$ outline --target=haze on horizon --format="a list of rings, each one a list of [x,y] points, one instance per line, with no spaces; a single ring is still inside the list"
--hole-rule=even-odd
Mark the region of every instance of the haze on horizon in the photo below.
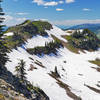
[[[98,0],[4,0],[2,4],[2,6],[4,10],[5,14],[5,19],[6,17],[5,23],[6,25],[11,26],[22,22],[27,19],[35,20],[38,19],[47,20],[56,25],[65,26],[80,24],[87,23],[100,23],[100,15],[99,11],[100,9],[100,5],[99,7],[100,1]]]

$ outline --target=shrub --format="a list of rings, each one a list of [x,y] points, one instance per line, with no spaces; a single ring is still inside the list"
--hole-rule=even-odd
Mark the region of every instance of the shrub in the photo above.
[[[24,40],[22,36],[16,33],[12,36],[7,36],[5,39],[6,44],[8,48],[13,49],[11,48],[16,48],[17,46],[21,46],[22,43],[24,43]]]
[[[45,46],[40,46],[33,48],[28,48],[27,51],[28,52],[31,54],[36,54],[34,55],[40,54],[38,55],[47,54],[54,53],[56,56],[57,49],[64,46],[62,44],[61,42],[56,40],[56,41],[53,42],[53,41],[49,43],[45,43]]]
[[[88,50],[97,50],[98,49],[100,45],[100,41],[94,33],[87,29],[84,29],[83,32],[81,32],[77,30],[71,35],[66,37],[66,39],[70,42],[68,43],[76,48]]]

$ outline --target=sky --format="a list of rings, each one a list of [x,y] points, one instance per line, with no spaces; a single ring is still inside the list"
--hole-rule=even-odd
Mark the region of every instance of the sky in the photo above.
[[[15,25],[20,23],[27,19],[36,20],[40,20],[38,19],[45,20],[46,20],[56,25],[68,26],[73,25],[81,24],[86,23],[100,23],[100,0],[5,0],[2,2],[2,6],[4,13],[5,11],[5,15],[4,17],[6,18],[4,23],[9,26]]]

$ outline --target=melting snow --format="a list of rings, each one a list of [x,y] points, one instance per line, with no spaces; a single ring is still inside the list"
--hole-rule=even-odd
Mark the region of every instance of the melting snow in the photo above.
[[[12,36],[13,34],[13,32],[9,32],[4,34],[6,36]]]
[[[60,80],[69,85],[72,92],[81,97],[82,99],[83,100],[100,100],[100,94],[97,93],[91,90],[85,86],[83,85],[86,84],[92,86],[99,89],[96,85],[99,80],[100,82],[100,73],[90,67],[97,67],[97,66],[88,62],[88,60],[93,60],[98,57],[99,59],[100,57],[100,51],[92,52],[88,52],[84,53],[80,52],[80,54],[76,54],[69,51],[68,49],[64,48],[59,49],[58,54],[58,56],[54,56],[46,55],[42,57],[41,58],[35,55],[31,55],[26,52],[24,48],[18,47],[18,50],[13,49],[12,52],[8,54],[9,57],[11,61],[6,63],[6,66],[10,72],[11,71],[14,75],[15,73],[14,69],[18,62],[18,59],[23,59],[26,63],[27,76],[28,80],[32,82],[34,85],[38,86],[42,89],[43,89],[45,93],[49,96],[50,100],[72,100],[66,93],[66,91],[57,84],[55,79],[54,79],[47,74],[54,70],[55,66],[57,66],[58,71],[61,76],[61,78]],[[43,46],[48,40],[48,42],[52,41],[52,38],[50,37],[46,38],[44,37],[38,36],[36,37],[31,38],[33,39],[28,39],[28,40],[25,46],[28,48],[32,48],[36,46]],[[46,31],[50,34],[48,35],[52,34],[64,41],[67,41],[60,36],[68,34],[64,32],[60,29],[54,26],[53,25],[53,29],[49,31]],[[32,71],[28,71],[30,64],[34,64],[33,65],[38,68]],[[37,60],[41,62],[45,67],[46,68],[43,68],[36,64],[35,61],[37,61]],[[34,61],[31,59],[28,58],[30,57],[34,59]],[[65,70],[62,70],[63,69]]]

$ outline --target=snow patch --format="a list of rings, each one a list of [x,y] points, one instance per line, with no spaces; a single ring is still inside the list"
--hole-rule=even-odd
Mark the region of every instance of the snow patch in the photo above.
[[[93,87],[97,88],[96,84],[97,84],[98,81],[100,81],[100,73],[94,69],[90,67],[96,67],[98,66],[90,63],[89,64],[89,60],[95,60],[96,58],[100,58],[100,51],[91,52],[85,51],[86,53],[79,52],[81,53],[79,54],[77,54],[73,53],[67,49],[66,48],[62,48],[58,50],[58,56],[56,56],[44,55],[43,57],[39,57],[35,55],[30,55],[24,48],[20,47],[18,47],[17,50],[13,49],[12,52],[8,53],[9,59],[10,57],[11,63],[9,60],[6,64],[6,66],[10,72],[11,71],[14,75],[15,73],[15,66],[18,64],[19,60],[19,59],[23,59],[26,63],[26,67],[27,77],[28,80],[35,85],[39,86],[50,98],[50,100],[72,100],[66,93],[66,91],[57,84],[55,79],[54,79],[47,74],[52,72],[50,71],[54,71],[56,65],[57,67],[57,69],[61,77],[61,79],[60,80],[69,85],[72,92],[81,97],[82,99],[83,100],[100,100],[100,94],[97,93],[91,90],[87,87],[84,85],[86,84]],[[49,42],[53,40],[52,37],[48,37],[47,38],[39,36],[35,37],[31,38],[33,39],[28,39],[28,40],[25,45],[26,48],[33,48],[37,46],[44,46],[45,44],[45,42]],[[54,28],[49,31],[47,31],[49,35],[50,36],[51,34],[64,41],[67,42],[61,35],[65,35],[68,34],[55,26],[52,27]],[[29,67],[30,69],[30,64],[32,64],[38,69],[34,69],[33,71],[28,71]],[[35,63],[37,60],[42,63],[45,67],[46,68],[43,68]],[[34,61],[32,60],[33,58],[34,60]],[[32,59],[29,58],[31,57]]]
[[[9,33],[5,33],[4,36],[11,36],[15,34],[12,32],[7,32]]]

